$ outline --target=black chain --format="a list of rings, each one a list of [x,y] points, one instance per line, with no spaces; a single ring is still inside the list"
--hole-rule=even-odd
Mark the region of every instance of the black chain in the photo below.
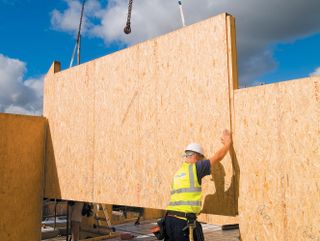
[[[130,19],[131,21],[131,16],[132,8],[133,0],[129,0],[128,7],[128,12],[126,25],[124,29],[124,33],[129,34],[131,33],[131,26],[130,26],[131,24]]]

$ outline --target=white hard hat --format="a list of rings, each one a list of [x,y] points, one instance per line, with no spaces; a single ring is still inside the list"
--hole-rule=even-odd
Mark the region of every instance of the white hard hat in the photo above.
[[[202,146],[201,148],[200,144],[196,143],[191,143],[185,148],[185,152],[188,151],[190,151],[198,153],[202,155],[203,156],[204,156],[204,152]]]

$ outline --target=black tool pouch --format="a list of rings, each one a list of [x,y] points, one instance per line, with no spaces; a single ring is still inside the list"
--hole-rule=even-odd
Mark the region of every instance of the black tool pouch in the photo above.
[[[205,241],[202,228],[200,227],[201,228],[196,228],[195,232],[196,232],[197,241]]]
[[[197,218],[197,216],[193,213],[187,213],[186,216],[188,225],[189,224],[194,224],[196,222]]]
[[[157,224],[159,228],[156,232],[153,232],[153,233],[156,237],[159,240],[163,240],[165,237],[165,217],[162,218],[157,221]]]

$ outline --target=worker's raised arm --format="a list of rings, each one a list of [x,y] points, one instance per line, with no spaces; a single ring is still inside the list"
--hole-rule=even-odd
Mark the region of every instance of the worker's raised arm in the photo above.
[[[209,158],[211,166],[212,166],[217,162],[221,161],[225,156],[229,150],[232,142],[231,137],[231,135],[229,131],[228,130],[224,130],[221,139],[221,141],[223,145],[223,147],[216,152],[211,158]]]

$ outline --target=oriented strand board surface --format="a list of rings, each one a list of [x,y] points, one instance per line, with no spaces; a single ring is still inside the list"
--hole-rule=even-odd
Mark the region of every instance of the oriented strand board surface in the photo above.
[[[183,161],[181,155],[185,146],[190,142],[200,142],[209,156],[221,146],[219,138],[223,128],[230,128],[230,101],[229,90],[233,86],[236,73],[231,71],[235,49],[230,39],[233,26],[230,22],[234,21],[232,17],[222,14],[218,16],[113,54],[56,74],[50,71],[45,80],[45,92],[44,115],[48,118],[51,136],[50,153],[48,164],[46,196],[54,197],[155,208],[165,208],[169,200],[170,186],[173,175]],[[231,160],[228,156],[215,171],[217,177],[207,177],[204,181],[204,203],[207,213],[231,216],[235,214],[233,175]],[[220,196],[215,195],[218,188]]]
[[[228,165],[224,162],[218,164],[212,168],[211,181],[202,183],[205,190],[208,183],[209,185],[208,190],[214,190],[214,191],[205,196],[202,212],[198,219],[203,222],[218,224],[238,223],[238,212],[239,183],[240,171],[238,160],[234,150],[232,149],[229,154],[231,158],[227,161]],[[230,129],[233,133],[234,129],[234,89],[238,89],[238,83],[236,39],[236,34],[235,19],[231,17],[227,17],[227,30],[228,66],[229,76],[228,74],[229,82],[229,97]]]
[[[94,144],[93,135],[94,121],[93,116],[94,106],[93,79],[91,75],[95,70],[95,64],[93,64],[80,66],[74,68],[70,71],[66,71],[62,73],[58,73],[50,81],[46,81],[44,93],[45,102],[44,109],[44,113],[50,113],[49,117],[48,144],[48,149],[45,196],[73,200],[93,200],[93,180]],[[54,64],[46,78],[50,78],[54,71]]]
[[[236,152],[241,168],[239,211],[240,227],[243,240],[248,241],[277,241],[281,240],[299,241],[320,240],[320,155],[320,77],[315,77],[246,89],[236,90],[235,95],[235,131],[234,135]]]
[[[0,203],[2,207],[0,221],[0,240],[11,241],[21,241],[40,240],[40,236],[41,216],[44,181],[44,163],[45,137],[46,119],[39,117],[22,116],[5,114],[0,114],[0,195]]]

